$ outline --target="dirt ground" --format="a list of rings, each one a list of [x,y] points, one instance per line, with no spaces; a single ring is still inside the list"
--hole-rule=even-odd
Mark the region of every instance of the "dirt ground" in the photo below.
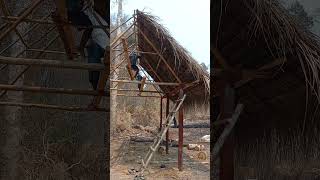
[[[205,150],[203,150],[207,155],[206,160],[199,160],[197,155],[200,151],[188,150],[185,146],[183,149],[183,171],[179,171],[177,165],[178,147],[169,147],[169,154],[161,154],[156,152],[144,174],[145,179],[169,180],[174,179],[184,180],[199,179],[203,180],[210,179],[210,166],[209,162],[210,144],[204,142]],[[141,166],[141,160],[147,152],[149,147],[153,142],[136,142],[130,141],[130,136],[149,137],[154,137],[157,131],[155,128],[152,132],[139,129],[130,129],[132,130],[127,130],[111,140],[111,180],[133,180],[136,174],[131,170],[138,170]],[[198,143],[201,137],[210,133],[210,128],[184,128],[184,143]],[[170,128],[170,139],[177,140],[178,138],[178,128]]]

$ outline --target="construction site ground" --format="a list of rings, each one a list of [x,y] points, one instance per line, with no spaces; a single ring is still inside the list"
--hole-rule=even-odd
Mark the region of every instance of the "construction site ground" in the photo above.
[[[179,171],[177,166],[178,148],[169,146],[169,154],[161,153],[156,152],[144,174],[144,179],[181,179],[183,180],[200,179],[204,180],[209,179],[210,173],[209,155],[210,151],[210,143],[203,143],[205,148],[203,151],[207,154],[206,160],[202,160],[198,159],[198,155],[199,151],[189,150],[185,146],[183,149],[183,171]],[[120,133],[121,135],[114,136],[111,140],[111,171],[110,176],[112,180],[133,180],[136,174],[135,170],[139,170],[141,166],[141,160],[147,152],[149,147],[153,142],[140,142],[130,141],[130,137],[154,137],[157,131],[156,127],[144,127],[142,128],[133,128],[127,129]],[[184,145],[188,142],[196,143],[199,142],[201,137],[210,134],[210,128],[184,128]],[[178,128],[170,128],[170,139],[174,140],[178,140]]]

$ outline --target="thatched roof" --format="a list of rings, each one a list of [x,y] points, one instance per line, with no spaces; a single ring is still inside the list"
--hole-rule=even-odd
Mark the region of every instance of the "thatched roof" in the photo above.
[[[319,38],[300,25],[296,19],[292,16],[275,0],[222,0],[212,4],[213,23],[212,46],[218,49],[229,65],[233,68],[240,68],[244,69],[255,70],[273,61],[278,58],[283,58],[287,61],[280,65],[268,70],[269,76],[267,79],[256,79],[238,88],[237,93],[241,101],[245,103],[246,107],[244,116],[248,119],[254,119],[258,127],[260,122],[274,124],[272,125],[283,123],[280,127],[289,128],[295,120],[300,122],[304,119],[306,92],[311,92],[305,89],[306,88],[313,91],[313,96],[309,94],[309,99],[319,97],[320,91],[320,81],[319,77],[320,63],[320,51]],[[221,66],[214,61],[214,68],[221,68]],[[290,124],[285,121],[290,119]]]
[[[157,22],[157,18],[153,16],[137,10],[137,26],[143,33],[138,32],[138,41],[139,49],[144,52],[156,52],[144,37],[143,34],[147,36],[147,37],[165,59],[166,63],[158,56],[153,54],[143,54],[141,62],[142,67],[149,73],[156,82],[179,82],[170,69],[171,68],[179,79],[180,79],[182,84],[186,84],[195,83],[192,87],[185,88],[185,92],[187,95],[187,101],[197,101],[205,104],[209,99],[209,73],[202,69],[202,68],[194,58],[189,54],[187,50],[180,45],[161,24]],[[177,92],[177,87],[171,86],[160,86],[163,92],[171,99],[175,99],[177,96],[169,93]],[[169,67],[165,64],[169,64]]]

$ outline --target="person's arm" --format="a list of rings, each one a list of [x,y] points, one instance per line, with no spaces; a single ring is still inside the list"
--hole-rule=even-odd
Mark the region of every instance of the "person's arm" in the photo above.
[[[92,28],[88,28],[90,29],[86,29],[83,34],[81,39],[80,44],[79,50],[81,55],[84,56],[84,49],[87,43],[90,38],[91,34],[93,30]]]

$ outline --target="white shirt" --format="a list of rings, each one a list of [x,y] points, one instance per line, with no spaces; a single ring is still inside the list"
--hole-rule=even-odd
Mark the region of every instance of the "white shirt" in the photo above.
[[[93,28],[92,34],[91,36],[92,40],[98,44],[101,48],[106,49],[110,44],[110,40],[108,36],[104,30],[100,28]],[[100,26],[100,21],[103,26],[107,26],[108,25],[106,21],[96,12],[92,9],[94,8],[87,8],[84,12],[89,18],[92,24],[92,25],[96,26]]]

